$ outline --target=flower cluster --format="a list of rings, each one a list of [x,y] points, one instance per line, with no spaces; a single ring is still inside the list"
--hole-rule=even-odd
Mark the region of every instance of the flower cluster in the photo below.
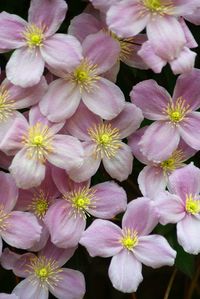
[[[200,5],[198,0],[90,0],[82,13],[71,19],[67,33],[56,33],[65,19],[68,8],[66,0],[31,0],[27,21],[14,14],[0,11],[0,53],[12,52],[0,77],[0,186],[0,264],[4,269],[12,270],[18,282],[10,294],[0,293],[0,299],[48,299],[49,292],[59,299],[82,299],[86,293],[85,279],[81,269],[66,268],[65,265],[82,244],[91,257],[98,256],[111,259],[108,271],[108,275],[113,287],[122,292],[129,293],[135,292],[143,279],[142,264],[155,268],[174,265],[177,253],[174,244],[157,230],[158,225],[177,224],[177,241],[186,253],[195,255],[200,253],[200,170],[193,162],[187,163],[200,149],[200,69],[194,68],[196,53],[190,49],[198,46],[186,21],[200,25]],[[131,84],[130,97],[126,99],[118,83],[121,66],[138,69],[143,73],[148,69],[159,74],[168,62],[173,73],[178,74],[172,95],[152,78]],[[133,161],[134,155],[139,162],[137,193],[132,190],[128,196],[125,181],[134,184],[131,180],[137,176]],[[141,169],[141,163],[147,165]]]

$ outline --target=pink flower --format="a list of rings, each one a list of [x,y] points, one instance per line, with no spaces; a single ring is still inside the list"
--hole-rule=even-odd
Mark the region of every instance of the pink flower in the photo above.
[[[52,68],[51,71],[61,78],[54,81],[49,85],[48,91],[40,103],[41,112],[51,121],[55,122],[62,121],[72,116],[78,107],[81,99],[88,108],[89,110],[105,119],[111,119],[118,115],[124,107],[125,103],[124,95],[118,86],[104,78],[100,76],[110,69],[117,61],[120,49],[119,44],[114,41],[109,35],[102,31],[95,34],[89,35],[84,41],[82,45],[83,49],[83,56],[80,50],[80,55],[82,56],[82,60],[77,60],[76,66],[69,71],[69,67],[63,63],[62,67]],[[52,100],[56,97],[56,101]]]
[[[124,215],[122,221],[122,229],[113,223],[105,220],[95,220],[83,234],[79,244],[85,246],[91,256],[112,257],[108,272],[110,280],[115,288],[123,292],[131,293],[136,291],[139,284],[143,279],[141,271],[142,269],[142,263],[148,266],[155,268],[165,265],[173,266],[176,253],[169,245],[164,237],[157,235],[148,235],[153,229],[157,223],[158,219],[153,206],[148,198],[139,198],[129,203],[127,210]]]
[[[48,242],[44,249],[39,252],[37,256],[31,253],[27,253],[21,255],[14,253],[8,249],[5,249],[2,255],[1,263],[4,268],[9,270],[13,270],[14,274],[25,279],[23,280],[14,288],[13,293],[17,295],[21,299],[33,299],[31,298],[45,299],[49,299],[49,291],[57,298],[60,299],[66,298],[71,299],[82,299],[85,292],[85,282],[83,274],[81,272],[67,268],[61,268],[71,257],[73,255],[76,248],[61,249],[57,248],[52,244]]]
[[[64,63],[68,65],[68,68],[72,67],[77,60],[80,59],[78,48],[80,48],[80,44],[74,37],[63,34],[53,34],[57,31],[65,17],[67,9],[67,3],[63,0],[43,0],[42,2],[39,0],[31,0],[31,2],[28,14],[28,23],[17,15],[11,14],[4,12],[0,13],[0,46],[1,52],[6,52],[13,49],[16,49],[12,55],[6,67],[7,78],[14,84],[24,87],[33,86],[39,82],[44,70],[44,65],[55,67]]]
[[[41,231],[41,227],[38,222],[35,216],[30,213],[26,212],[16,211],[12,211],[15,206],[17,200],[18,194],[18,190],[13,179],[10,174],[7,174],[3,172],[0,172],[0,237],[0,256],[2,249],[2,237],[5,242],[14,247],[24,249],[30,248],[32,246],[40,239]]]
[[[180,75],[177,80],[173,96],[172,99],[167,91],[153,80],[146,80],[134,86],[130,94],[132,102],[142,109],[145,118],[156,121],[148,127],[143,135],[139,144],[141,150],[148,160],[152,160],[157,163],[167,160],[170,155],[176,150],[181,138],[191,147],[196,150],[200,150],[200,134],[199,130],[200,122],[200,113],[195,111],[200,107],[200,86],[199,82],[200,78],[200,70],[196,69],[188,73]]]
[[[19,299],[19,297],[14,294],[12,294],[0,293],[0,299]]]
[[[45,165],[47,161],[59,167],[69,170],[75,167],[79,167],[83,161],[83,150],[80,142],[77,138],[67,135],[55,134],[63,127],[64,123],[52,124],[41,114],[38,107],[34,105],[29,112],[29,123],[23,115],[21,115],[16,119],[0,144],[1,150],[8,154],[15,154],[9,169],[16,182],[18,187],[25,189],[28,189],[40,185],[45,176]]]
[[[169,192],[162,192],[157,195],[155,202],[157,208],[160,216],[159,222],[164,225],[168,223],[177,223],[177,235],[178,241],[185,251],[191,254],[198,254],[200,251],[200,240],[199,236],[200,226],[200,195],[199,197],[200,190],[200,169],[194,166],[193,163],[191,163],[183,168],[177,170],[170,175],[169,180]]]
[[[49,230],[51,236],[51,240],[56,246],[65,248],[72,247],[77,245],[86,226],[86,219],[89,215],[106,219],[111,219],[119,213],[125,211],[127,204],[127,198],[124,190],[114,182],[109,182],[101,183],[91,187],[89,187],[89,182],[80,183],[76,183],[69,179],[65,171],[58,168],[53,168],[53,178],[58,188],[63,195],[63,197],[48,209],[44,220]]]
[[[139,127],[143,119],[143,116],[140,109],[139,109],[134,105],[130,103],[126,103],[124,108],[118,116],[110,121],[103,122],[103,120],[89,111],[83,104],[79,106],[76,113],[66,122],[65,130],[83,141],[83,145],[85,152],[84,164],[79,168],[74,168],[68,172],[69,176],[75,181],[80,182],[91,178],[91,176],[95,174],[102,160],[104,167],[111,177],[121,181],[126,179],[132,171],[132,164],[133,158],[129,146],[122,141]]]
[[[141,162],[144,164],[148,164],[142,170],[139,174],[138,181],[139,187],[143,195],[153,199],[155,198],[159,191],[164,191],[167,185],[168,181],[168,177],[171,173],[177,169],[185,166],[187,164],[183,163],[193,156],[198,150],[193,149],[182,140],[180,142],[176,150],[165,160],[159,163],[154,162],[149,160],[144,156],[140,150],[139,143],[147,127],[143,127],[131,135],[128,139],[128,144],[130,147],[134,156]]]

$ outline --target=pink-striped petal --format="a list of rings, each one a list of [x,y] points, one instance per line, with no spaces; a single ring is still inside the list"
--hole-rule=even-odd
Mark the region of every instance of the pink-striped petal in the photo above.
[[[197,150],[199,150],[200,148],[200,133],[198,129],[200,124],[200,113],[198,112],[193,112],[192,110],[192,112],[187,115],[187,116],[183,121],[180,127],[179,126],[179,131],[182,138],[189,146]]]
[[[17,188],[14,180],[10,174],[6,173],[5,173],[1,171],[0,174],[0,205],[1,209],[6,212],[10,212],[14,207],[17,201],[18,195],[18,188]]]

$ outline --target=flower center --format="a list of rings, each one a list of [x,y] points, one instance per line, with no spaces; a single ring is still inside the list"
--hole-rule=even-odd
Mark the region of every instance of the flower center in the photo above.
[[[170,157],[166,160],[160,163],[160,165],[163,170],[164,174],[167,174],[173,171],[178,168],[182,167],[184,165],[183,162],[185,159],[184,155],[182,150],[175,150]]]
[[[120,147],[120,138],[119,129],[115,128],[112,128],[111,124],[105,124],[101,123],[101,124],[96,125],[93,127],[88,129],[88,133],[92,141],[96,143],[95,155],[96,159],[101,158],[105,156],[108,158],[111,158],[115,156],[117,152]]]
[[[70,76],[71,81],[76,83],[79,87],[80,92],[81,94],[83,90],[84,91],[88,92],[92,91],[95,86],[96,82],[99,80],[99,76],[97,76],[97,65],[95,65],[90,62],[86,59],[83,59],[81,63],[74,71]]]
[[[131,55],[133,51],[134,39],[133,37],[124,39],[117,36],[116,34],[109,30],[110,31],[106,31],[109,35],[119,43],[120,47],[119,61],[120,60],[127,59]]]
[[[41,47],[43,45],[44,35],[45,26],[41,27],[39,27],[34,24],[28,24],[25,31],[22,34],[25,39],[26,42],[29,48]]]
[[[5,214],[4,207],[1,203],[0,208],[0,231],[4,231],[6,228],[8,224],[7,220],[9,216],[8,212],[7,214],[6,212]]]
[[[169,0],[161,1],[163,0],[143,0],[143,3],[145,7],[146,8],[151,12],[155,14],[159,14],[162,15],[166,14],[170,14],[173,8],[173,2]]]
[[[186,194],[186,201],[185,208],[187,212],[188,213],[194,215],[199,213],[200,211],[200,200],[196,199],[196,197],[191,194]]]
[[[27,157],[30,159],[35,159],[43,163],[45,162],[47,155],[53,151],[52,142],[53,137],[48,126],[41,124],[43,123],[37,122],[34,126],[30,127],[27,133],[27,134],[22,137],[22,142],[26,148],[27,150]]]
[[[138,233],[134,230],[127,228],[126,227],[123,231],[123,236],[120,240],[120,242],[124,248],[128,249],[130,252],[138,243]]]
[[[49,200],[46,194],[41,190],[39,192],[35,193],[33,199],[31,203],[28,207],[28,209],[32,211],[38,218],[43,219],[49,207]]]
[[[72,209],[72,213],[76,215],[78,214],[85,218],[90,215],[88,211],[90,208],[94,209],[95,207],[95,190],[87,187],[83,187],[76,190],[74,190],[63,195],[63,198],[68,201],[71,205],[73,210]]]
[[[32,283],[33,282],[34,284],[34,277],[40,280],[40,286],[45,287],[49,286],[54,287],[56,284],[61,278],[62,277],[58,274],[63,271],[58,265],[57,261],[50,258],[51,259],[49,259],[44,256],[36,257],[36,256],[30,260],[30,264],[27,265],[28,269],[26,270],[31,276],[29,277]]]
[[[10,117],[13,113],[14,107],[14,101],[10,100],[9,98],[9,94],[8,90],[7,90],[2,86],[0,89],[0,122],[4,121],[5,120]]]
[[[184,119],[185,119],[186,115],[191,111],[190,108],[191,107],[187,104],[186,103],[184,99],[181,98],[183,97],[179,97],[174,103],[170,98],[170,101],[167,106],[162,113],[167,114],[167,115],[172,123],[175,125],[176,125]]]

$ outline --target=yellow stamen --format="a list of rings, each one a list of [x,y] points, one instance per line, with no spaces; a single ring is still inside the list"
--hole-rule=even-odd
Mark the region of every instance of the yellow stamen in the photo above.
[[[175,170],[176,169],[184,166],[183,162],[185,161],[185,157],[182,150],[175,150],[170,157],[166,160],[160,163],[161,168],[162,167],[164,174],[168,174]]]
[[[171,14],[174,6],[173,7],[173,2],[169,0],[167,1],[168,0],[161,1],[163,0],[142,0],[145,7],[148,10],[154,14],[164,15],[167,14]]]
[[[168,116],[172,124],[173,123],[174,125],[178,125],[178,123],[182,121],[191,110],[190,111],[190,107],[182,97],[179,97],[175,102],[170,99],[170,101],[167,106],[164,110],[163,113]]]
[[[118,42],[120,46],[120,50],[119,59],[120,60],[128,59],[129,57],[133,52],[134,39],[133,37],[124,39],[119,37],[114,33],[111,31],[106,31],[110,36]]]
[[[34,126],[30,127],[27,133],[27,134],[22,137],[22,142],[25,147],[26,147],[27,151],[27,157],[30,159],[35,159],[42,163],[46,162],[46,158],[49,153],[53,152],[53,148],[52,143],[53,137],[50,128],[47,126],[39,122],[37,122]]]
[[[3,86],[1,87],[0,88],[0,122],[4,121],[10,117],[12,116],[14,109],[14,101],[10,99],[9,93],[7,89]]]
[[[43,45],[44,37],[44,32],[46,27],[45,26],[39,27],[34,24],[28,24],[25,31],[22,34],[29,48],[41,47]]]
[[[38,218],[43,219],[49,207],[49,200],[47,195],[41,190],[39,192],[35,193],[31,203],[28,207],[28,209],[32,211]]]
[[[196,197],[191,194],[187,194],[186,197],[186,199],[185,208],[188,213],[194,215],[200,213],[200,200],[196,199]]]
[[[127,228],[126,227],[123,231],[123,236],[120,240],[120,242],[123,246],[125,248],[129,250],[130,252],[136,245],[137,247],[138,241],[138,235],[137,231]]]
[[[100,124],[95,126],[88,129],[88,133],[92,141],[96,143],[95,155],[95,159],[102,158],[105,156],[108,158],[112,158],[116,155],[118,150],[120,147],[121,143],[120,138],[119,129],[115,128],[112,127],[111,124],[106,124],[102,123]]]
[[[7,219],[9,218],[10,214],[5,212],[4,209],[4,207],[1,203],[0,205],[0,231],[4,231],[8,226],[8,222]]]

